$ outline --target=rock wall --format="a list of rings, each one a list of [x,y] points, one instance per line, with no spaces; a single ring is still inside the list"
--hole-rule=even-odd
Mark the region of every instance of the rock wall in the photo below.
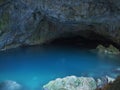
[[[13,48],[24,45],[33,45],[45,43],[59,37],[64,36],[79,35],[88,38],[95,39],[98,37],[91,38],[92,34],[91,33],[93,32],[102,36],[114,42],[119,45],[120,45],[120,24],[119,26],[120,20],[120,1],[118,0],[0,0],[0,48],[3,49]]]

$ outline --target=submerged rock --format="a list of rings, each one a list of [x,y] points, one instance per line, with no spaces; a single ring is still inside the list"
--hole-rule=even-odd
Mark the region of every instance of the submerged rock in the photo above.
[[[47,84],[43,86],[43,89],[46,90],[95,90],[97,88],[97,84],[95,80],[93,78],[89,77],[79,77],[73,76],[69,76],[64,78],[59,78],[53,81],[51,81]]]
[[[108,47],[107,48],[102,45],[98,45],[96,48],[97,52],[101,54],[103,53],[104,54],[111,54],[116,55],[120,54],[120,53],[119,49],[118,49],[112,45],[108,45],[110,46]]]
[[[8,81],[1,82],[0,85],[0,90],[23,90],[23,87],[21,85],[14,81],[6,80]]]

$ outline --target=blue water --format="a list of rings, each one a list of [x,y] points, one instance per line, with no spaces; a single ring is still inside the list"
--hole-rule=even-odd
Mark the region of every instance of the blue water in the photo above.
[[[16,81],[20,83],[31,90],[40,90],[44,84],[48,83],[51,80],[55,79],[59,77],[64,77],[70,75],[82,76],[86,76],[101,77],[107,75],[112,77],[116,77],[119,73],[120,72],[115,72],[116,69],[120,67],[120,57],[114,56],[101,56],[96,53],[93,53],[88,50],[77,48],[61,47],[41,46],[36,46],[32,47],[27,47],[14,49],[1,52],[0,53],[0,82],[7,80],[11,80]]]

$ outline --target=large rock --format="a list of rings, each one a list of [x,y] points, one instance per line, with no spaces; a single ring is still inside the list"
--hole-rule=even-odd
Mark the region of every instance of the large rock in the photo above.
[[[99,35],[116,43],[120,46],[120,24],[119,26],[120,20],[120,1],[118,0],[0,0],[0,47],[1,49],[5,49],[17,47],[23,45],[30,45],[41,44],[52,40],[59,37],[68,35],[69,36],[74,35],[78,35],[91,39],[101,39],[97,36]],[[98,34],[95,37],[94,34]]]
[[[113,55],[119,55],[120,53],[119,49],[118,49],[112,45],[109,45],[109,47],[104,47],[103,45],[99,45],[96,47],[96,52],[97,50],[98,54],[106,54],[110,55],[108,54]]]
[[[61,78],[63,79],[59,78],[57,79],[48,83],[47,85],[43,86],[43,89],[46,90],[95,90],[97,88],[97,84],[95,80],[93,78],[87,77],[82,77],[68,76],[69,77]]]
[[[6,80],[8,81],[5,81],[1,83],[0,84],[0,90],[23,90],[23,87],[19,84],[14,81]]]

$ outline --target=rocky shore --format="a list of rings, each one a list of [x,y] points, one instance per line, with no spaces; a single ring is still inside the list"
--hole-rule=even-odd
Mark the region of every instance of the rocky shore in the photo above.
[[[120,79],[119,76],[116,80],[110,77],[106,76],[102,78],[96,79],[95,79],[91,77],[80,77],[72,76],[68,76],[63,78],[58,78],[55,80],[51,81],[47,84],[43,86],[43,90],[118,90],[120,89],[119,85],[120,83]],[[0,85],[0,90],[29,90],[27,89],[22,85],[14,81],[8,80],[7,81],[1,82]]]
[[[95,79],[91,77],[80,77],[72,76],[68,76],[64,78],[59,78],[55,80],[51,81],[47,84],[43,86],[43,90],[96,90],[103,87],[108,84],[114,82],[115,79],[112,78],[107,76],[102,78],[96,79]]]

